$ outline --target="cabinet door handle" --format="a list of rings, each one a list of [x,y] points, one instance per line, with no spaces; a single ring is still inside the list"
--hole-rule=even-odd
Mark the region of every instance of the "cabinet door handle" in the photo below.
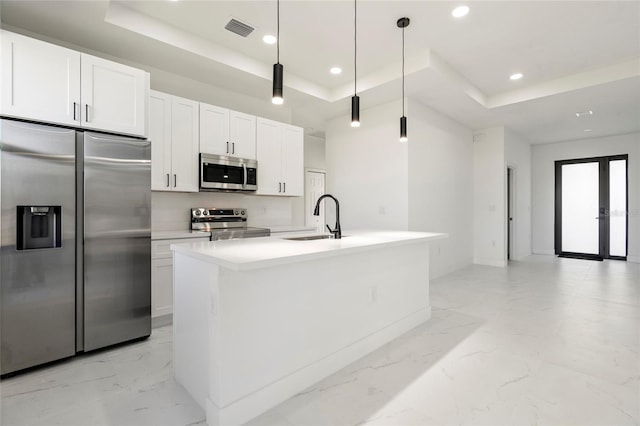
[[[283,185],[283,193],[286,193],[286,182],[284,182]]]
[[[177,174],[174,174],[174,188],[177,187]]]
[[[167,180],[167,182],[166,186],[169,187],[170,187],[170,174],[166,174]]]
[[[279,191],[277,192],[281,193],[282,191],[282,184],[283,183],[279,182]]]
[[[77,121],[77,113],[76,115],[77,103],[75,102],[73,102],[73,120],[76,121]]]
[[[90,122],[89,115],[89,105],[87,104],[85,104],[85,120],[87,123]]]
[[[232,143],[232,154],[235,154],[235,143]]]
[[[229,143],[227,140],[226,145],[226,152],[228,155],[229,151]]]

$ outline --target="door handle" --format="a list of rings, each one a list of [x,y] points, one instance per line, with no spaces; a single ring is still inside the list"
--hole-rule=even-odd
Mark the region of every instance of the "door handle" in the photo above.
[[[232,143],[232,154],[235,154],[235,143]]]
[[[243,169],[243,188],[246,188],[247,182],[247,169],[246,164],[243,163],[242,165]]]
[[[283,185],[283,193],[286,193],[286,182],[284,182]]]
[[[167,180],[167,182],[166,186],[169,187],[170,187],[170,174],[166,174]]]
[[[90,122],[89,117],[89,105],[87,104],[85,104],[85,120],[87,123]]]
[[[77,107],[77,103],[75,102],[73,102],[73,120],[76,121],[77,121],[77,115],[76,111]]]
[[[229,143],[227,140],[226,145],[226,152],[228,155],[229,151]]]
[[[177,187],[177,174],[174,174],[174,188]]]
[[[281,193],[282,191],[282,184],[283,183],[279,182],[279,191],[277,192]]]

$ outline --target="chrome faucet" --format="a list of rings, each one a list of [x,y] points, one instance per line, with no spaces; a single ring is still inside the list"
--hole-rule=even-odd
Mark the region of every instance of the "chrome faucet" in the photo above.
[[[320,207],[320,202],[325,198],[330,198],[334,200],[336,207],[336,220],[335,229],[332,230],[327,224],[326,226],[329,231],[333,235],[335,239],[341,239],[341,231],[339,209],[339,202],[335,197],[330,194],[324,194],[318,199],[313,214],[318,217],[320,213],[319,209]]]

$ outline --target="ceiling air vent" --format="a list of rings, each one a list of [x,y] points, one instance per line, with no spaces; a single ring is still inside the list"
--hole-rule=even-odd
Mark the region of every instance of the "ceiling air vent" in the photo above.
[[[225,29],[230,31],[243,37],[247,37],[255,28],[234,18],[231,18],[229,22],[225,25]]]

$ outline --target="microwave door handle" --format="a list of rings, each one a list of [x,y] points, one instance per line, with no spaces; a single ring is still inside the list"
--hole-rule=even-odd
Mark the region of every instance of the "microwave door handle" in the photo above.
[[[243,171],[243,188],[246,188],[247,182],[247,169],[246,164],[242,163]]]

